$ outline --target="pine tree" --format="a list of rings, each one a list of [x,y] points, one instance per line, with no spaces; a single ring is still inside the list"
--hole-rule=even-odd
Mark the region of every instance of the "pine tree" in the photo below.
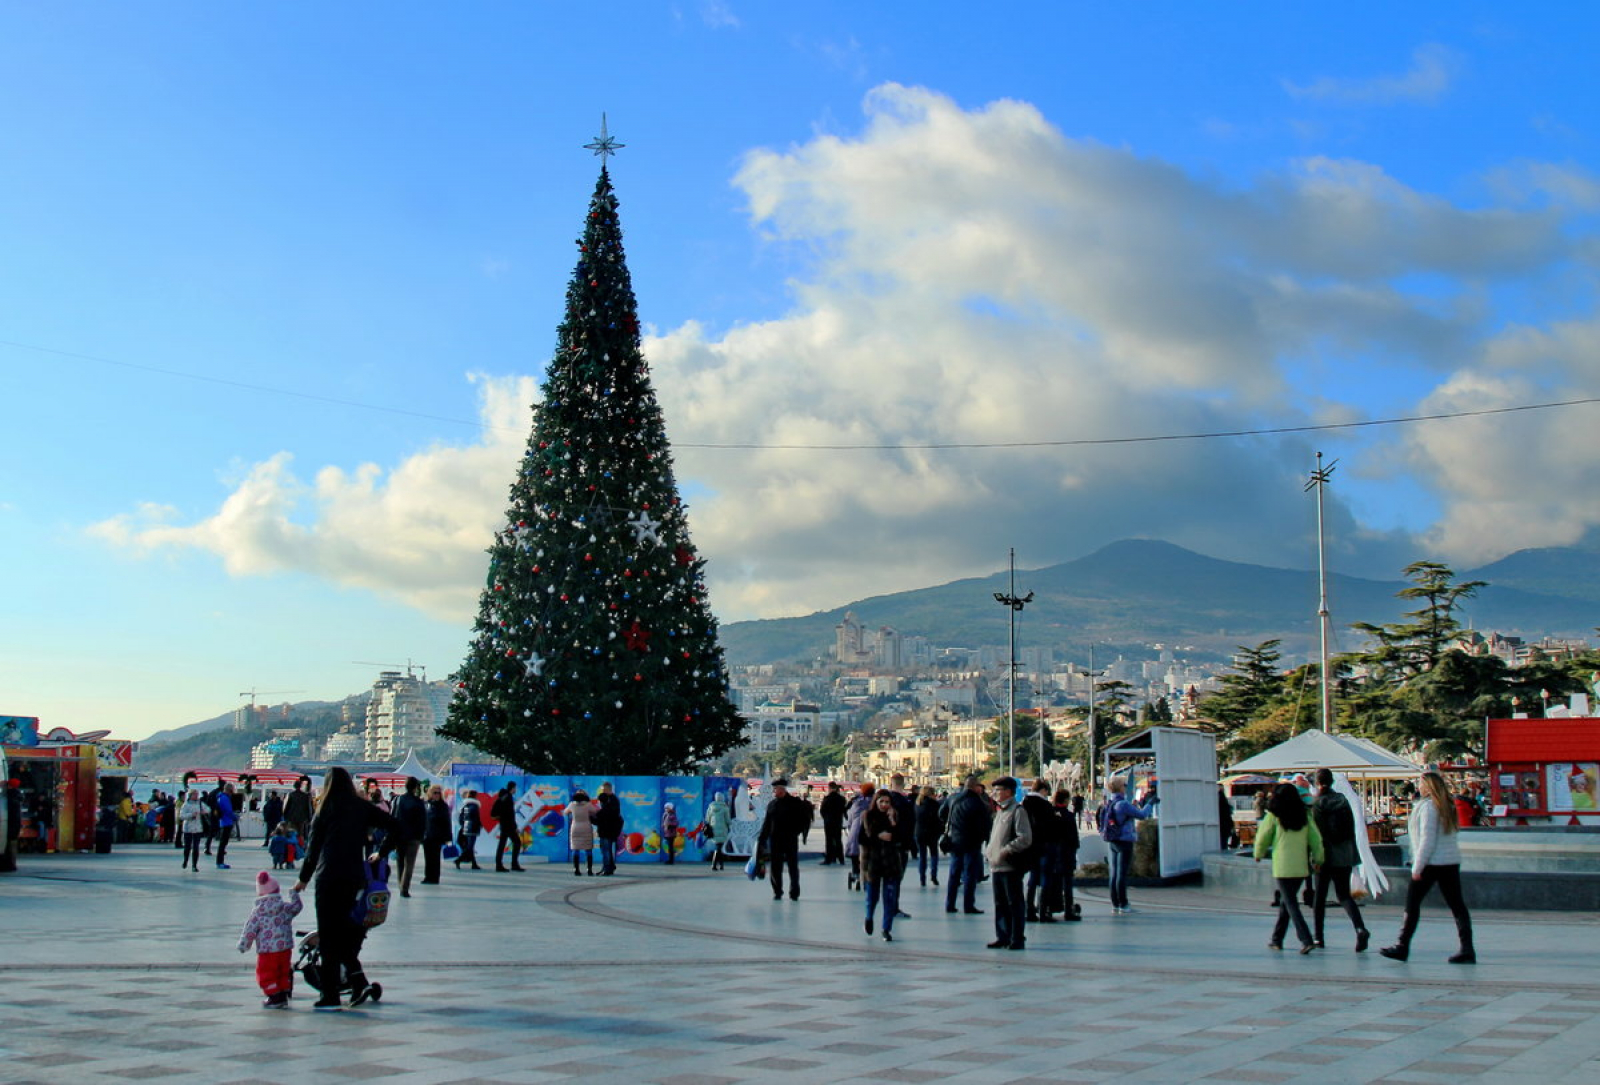
[[[1232,663],[1232,671],[1221,676],[1221,689],[1205,698],[1200,705],[1205,718],[1216,728],[1226,733],[1234,732],[1264,715],[1269,705],[1282,695],[1285,680],[1279,667],[1280,655],[1278,638],[1262,642],[1253,648],[1240,645]]]
[[[727,696],[726,670],[703,580],[704,564],[693,548],[674,476],[665,426],[649,377],[611,181],[603,163],[568,289],[566,311],[518,476],[511,486],[506,525],[496,533],[469,653],[453,679],[458,686],[442,734],[532,772],[658,775],[685,771],[739,743],[743,726]]]

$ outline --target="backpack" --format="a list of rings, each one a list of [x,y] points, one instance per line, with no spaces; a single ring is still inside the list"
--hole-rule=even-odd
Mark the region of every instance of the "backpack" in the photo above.
[[[1097,813],[1096,818],[1102,839],[1108,842],[1112,842],[1121,839],[1121,828],[1126,819],[1119,819],[1117,815],[1117,800],[1111,800],[1102,804]]]
[[[363,863],[365,882],[358,895],[350,918],[356,925],[364,929],[370,929],[385,923],[389,906],[390,892],[388,884],[389,864],[381,855],[373,855]]]

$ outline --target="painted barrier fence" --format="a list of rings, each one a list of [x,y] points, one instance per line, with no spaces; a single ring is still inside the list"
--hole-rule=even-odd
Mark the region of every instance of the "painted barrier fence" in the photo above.
[[[522,838],[524,857],[537,856],[560,864],[570,860],[566,808],[579,789],[593,800],[604,782],[610,782],[619,799],[623,823],[617,857],[618,863],[665,862],[665,849],[671,846],[678,861],[699,861],[710,858],[713,849],[701,830],[701,822],[716,795],[737,796],[745,790],[742,779],[728,776],[691,777],[591,776],[526,775],[488,772],[437,777],[430,782],[441,786],[454,814],[468,790],[476,790],[482,831],[478,847],[479,856],[491,855],[499,831],[491,813],[497,793],[508,784],[514,784],[516,823]],[[674,803],[679,829],[669,841],[662,834],[662,813],[666,802]],[[736,820],[751,813],[747,802],[730,802]]]

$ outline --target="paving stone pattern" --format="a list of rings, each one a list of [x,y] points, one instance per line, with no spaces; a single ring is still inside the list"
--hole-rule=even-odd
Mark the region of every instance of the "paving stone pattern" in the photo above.
[[[764,885],[686,865],[576,880],[565,867],[531,867],[526,874],[458,874],[447,865],[445,885],[416,887],[368,942],[368,972],[387,988],[382,1004],[326,1015],[309,1011],[314,993],[302,987],[290,1012],[260,1010],[250,958],[235,952],[258,867],[243,847],[232,871],[179,872],[168,850],[148,845],[101,856],[25,857],[22,873],[0,877],[0,1082],[84,1082],[95,1078],[207,1083],[380,1080],[399,1083],[592,1081],[649,1083],[836,1082],[1060,1083],[1233,1081],[1267,1083],[1517,1081],[1591,1084],[1600,1079],[1600,983],[1593,916],[1478,916],[1482,964],[1470,970],[1441,963],[1452,948],[1448,921],[1426,917],[1409,964],[1351,953],[1348,926],[1311,958],[1267,951],[1268,909],[1195,890],[1143,890],[1134,916],[1114,917],[1101,899],[1085,894],[1085,923],[1032,929],[1025,953],[988,951],[990,916],[944,915],[939,892],[908,883],[893,945],[864,936],[860,900],[835,872],[807,866],[801,902],[773,902]],[[1399,920],[1394,908],[1371,908],[1368,921],[1381,945]]]

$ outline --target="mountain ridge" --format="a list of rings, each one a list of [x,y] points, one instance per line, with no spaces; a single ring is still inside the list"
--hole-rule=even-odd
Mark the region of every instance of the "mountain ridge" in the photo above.
[[[1018,618],[1028,641],[1081,649],[1093,644],[1181,642],[1224,654],[1237,645],[1281,638],[1287,647],[1315,638],[1318,591],[1316,571],[1282,569],[1213,558],[1159,539],[1119,539],[1079,559],[1018,573],[1018,592],[1034,592],[1035,600]],[[870,597],[805,616],[728,623],[721,631],[729,664],[759,664],[826,655],[837,623],[850,611],[865,627],[891,626],[903,635],[925,636],[938,646],[973,647],[1007,641],[1008,612],[993,601],[993,592],[1009,590],[1007,570],[929,587]],[[1490,566],[1461,573],[1459,578],[1492,580],[1462,607],[1465,624],[1523,635],[1587,635],[1600,620],[1600,584],[1594,598],[1578,593],[1554,595],[1478,576],[1497,566],[1519,584],[1548,587],[1573,570],[1600,577],[1600,559],[1586,551],[1547,548],[1516,553]],[[1392,622],[1411,606],[1395,596],[1409,582],[1378,580],[1335,573],[1329,576],[1330,606],[1345,649],[1356,646],[1351,622]],[[1587,593],[1590,581],[1580,578],[1579,591]]]

